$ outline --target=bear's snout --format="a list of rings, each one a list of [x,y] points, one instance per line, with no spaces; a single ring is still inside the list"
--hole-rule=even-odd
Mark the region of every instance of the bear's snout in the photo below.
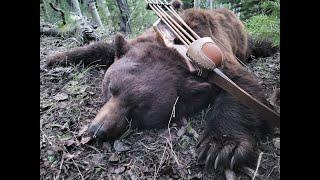
[[[112,139],[119,137],[126,130],[128,123],[126,119],[126,111],[120,104],[117,99],[111,98],[99,111],[94,119],[91,123],[89,127],[89,132],[90,134],[93,138],[97,138],[105,140]]]

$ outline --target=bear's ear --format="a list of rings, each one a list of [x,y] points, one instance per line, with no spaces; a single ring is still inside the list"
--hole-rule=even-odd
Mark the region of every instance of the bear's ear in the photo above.
[[[115,58],[116,60],[120,58],[125,54],[127,53],[129,49],[129,45],[127,41],[125,39],[122,34],[118,33],[118,35],[117,33],[114,40],[115,48]]]
[[[196,96],[196,95],[208,93],[212,88],[212,85],[210,83],[204,82],[200,82],[196,80],[190,79],[188,79],[185,84],[185,88],[183,88],[187,90],[187,92],[185,92],[188,96],[192,95],[190,96]]]

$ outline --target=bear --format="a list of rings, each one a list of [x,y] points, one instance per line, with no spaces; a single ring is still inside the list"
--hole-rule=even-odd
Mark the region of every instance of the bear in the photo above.
[[[206,126],[197,145],[199,163],[204,164],[207,169],[223,170],[228,169],[235,169],[245,166],[252,166],[256,156],[255,152],[257,141],[266,135],[270,135],[272,128],[264,118],[257,115],[250,109],[243,105],[230,94],[213,84],[208,83],[206,79],[191,74],[181,55],[174,48],[166,46],[157,36],[152,27],[136,38],[126,40],[121,34],[117,34],[112,42],[99,42],[50,55],[47,59],[48,67],[57,64],[75,64],[82,63],[86,65],[95,64],[103,65],[106,70],[102,85],[102,92],[106,102],[101,108],[90,125],[89,131],[92,136],[103,140],[114,140],[127,130],[129,125],[138,129],[161,128],[168,125],[173,106],[175,106],[175,117],[171,120],[178,123],[183,119],[190,116],[212,104],[213,108],[209,112],[206,119]],[[272,107],[267,101],[262,88],[254,74],[249,72],[236,58],[245,62],[253,51],[250,47],[250,40],[240,19],[230,10],[223,8],[214,10],[192,9],[183,10],[180,15],[189,26],[201,37],[210,37],[222,43],[221,49],[224,55],[224,62],[221,69],[226,75],[243,89],[268,106]]]

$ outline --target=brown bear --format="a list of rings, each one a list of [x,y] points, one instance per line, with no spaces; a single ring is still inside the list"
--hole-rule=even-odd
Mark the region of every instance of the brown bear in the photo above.
[[[83,47],[79,47],[66,52],[62,52],[49,56],[47,60],[48,65],[52,65],[58,62],[62,64],[82,63],[86,64],[97,63],[104,65],[107,69],[102,84],[103,93],[106,101],[105,105],[100,110],[91,124],[89,130],[92,136],[107,139],[115,139],[125,132],[129,125],[139,128],[159,128],[167,126],[175,102],[175,116],[174,121],[179,121],[183,118],[194,114],[198,111],[207,107],[211,103],[213,107],[207,117],[207,126],[197,146],[199,155],[199,161],[205,163],[206,167],[213,167],[220,170],[237,168],[243,166],[250,166],[255,155],[256,140],[269,132],[270,128],[263,117],[259,117],[225,91],[212,84],[207,83],[205,79],[192,75],[189,71],[181,55],[174,49],[166,46],[157,38],[156,34],[152,29],[148,29],[144,34],[132,40],[125,40],[123,36],[117,35],[112,43],[99,42]],[[231,10],[223,9],[210,10],[188,9],[181,12],[181,16],[190,27],[201,37],[207,36],[216,38],[223,44],[224,62],[221,70],[242,88],[267,105],[264,95],[263,90],[252,73],[248,72],[234,57],[244,60],[249,56],[248,38],[242,23]]]

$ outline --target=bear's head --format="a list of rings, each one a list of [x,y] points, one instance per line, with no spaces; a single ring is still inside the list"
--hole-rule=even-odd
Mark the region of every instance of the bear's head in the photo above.
[[[140,128],[154,128],[167,126],[172,113],[173,107],[176,101],[175,112],[175,119],[177,120],[207,106],[214,95],[213,86],[201,79],[190,74],[182,58],[176,50],[167,47],[154,37],[148,36],[136,39],[130,42],[126,41],[122,35],[116,35],[114,43],[115,49],[115,62],[107,69],[102,84],[102,88],[105,99],[105,103],[96,116],[89,128],[90,135],[106,139],[115,139],[125,132],[130,126]]]

